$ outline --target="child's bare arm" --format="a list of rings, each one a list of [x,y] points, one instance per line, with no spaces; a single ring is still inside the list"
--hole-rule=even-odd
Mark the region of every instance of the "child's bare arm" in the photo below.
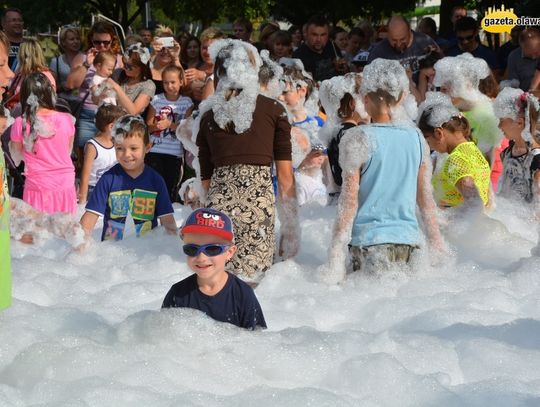
[[[146,125],[147,123],[149,133],[153,133],[153,132],[157,131],[155,116],[156,112],[153,106],[149,105],[147,110],[146,121]]]
[[[285,259],[291,258],[297,254],[299,248],[300,238],[300,230],[298,216],[298,207],[295,183],[291,161],[281,160],[275,160],[276,170],[276,174],[278,182],[278,204],[277,208],[281,223],[281,236],[279,244],[279,255]]]
[[[437,207],[433,195],[431,185],[431,170],[429,162],[429,154],[420,167],[417,180],[417,204],[419,208],[428,241],[432,248],[440,252],[445,250],[445,245],[440,232],[437,216]]]
[[[167,231],[167,233],[174,235],[176,235],[177,231],[177,226],[173,214],[169,214],[159,217],[160,223]]]
[[[94,145],[87,143],[84,148],[84,155],[83,166],[81,172],[81,178],[79,190],[78,203],[86,203],[87,199],[89,184],[89,179],[93,163],[97,155],[97,151]]]
[[[100,216],[90,211],[86,211],[83,215],[80,220],[80,223],[85,232],[86,237],[89,238],[91,235],[96,223]]]

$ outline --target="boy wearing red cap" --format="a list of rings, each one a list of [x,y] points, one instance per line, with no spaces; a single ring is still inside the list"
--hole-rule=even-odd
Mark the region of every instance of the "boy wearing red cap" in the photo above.
[[[187,257],[187,264],[195,274],[173,285],[167,294],[163,302],[162,308],[181,307],[198,309],[214,319],[219,321],[231,323],[242,328],[254,329],[258,326],[266,329],[266,323],[259,303],[252,288],[247,284],[234,275],[225,271],[225,263],[229,261],[236,251],[232,223],[229,217],[223,213],[210,208],[201,208],[194,211],[187,219],[181,230],[181,235],[184,242],[183,250]]]

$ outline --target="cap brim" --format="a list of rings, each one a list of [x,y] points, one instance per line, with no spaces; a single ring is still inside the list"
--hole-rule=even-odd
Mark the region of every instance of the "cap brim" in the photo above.
[[[204,234],[216,236],[233,242],[234,237],[233,233],[229,231],[216,229],[217,228],[198,225],[187,225],[181,229],[181,233],[184,234],[190,233],[197,234]]]

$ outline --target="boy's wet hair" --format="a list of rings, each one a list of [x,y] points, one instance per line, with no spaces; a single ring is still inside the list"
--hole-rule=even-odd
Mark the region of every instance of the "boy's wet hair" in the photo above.
[[[127,113],[122,107],[114,105],[108,104],[102,104],[98,109],[96,113],[95,122],[96,128],[100,131],[105,133],[107,126],[114,122],[118,119],[123,116]]]
[[[144,121],[141,116],[137,115],[125,115],[116,120],[112,130],[112,135],[115,143],[121,143],[125,138],[134,137],[139,137],[143,139],[144,145],[150,145],[150,140],[148,130],[146,125]]]
[[[298,67],[294,66],[285,66],[283,74],[283,80],[286,84],[290,84],[290,86],[296,90],[303,85],[305,85],[307,89],[306,94],[306,101],[312,93],[315,87],[315,84],[311,77],[304,75],[304,71]]]

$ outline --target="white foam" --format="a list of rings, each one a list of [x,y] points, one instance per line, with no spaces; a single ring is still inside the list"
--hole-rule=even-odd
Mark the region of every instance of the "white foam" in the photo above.
[[[13,306],[0,314],[0,406],[168,406],[330,406],[512,406],[535,405],[540,396],[538,365],[540,361],[540,258],[529,258],[528,250],[537,243],[529,213],[500,198],[490,220],[470,228],[469,234],[453,239],[452,251],[440,266],[421,265],[408,272],[397,270],[376,277],[350,273],[342,284],[331,286],[317,281],[316,268],[327,261],[327,251],[336,207],[301,207],[299,220],[302,230],[302,245],[296,260],[274,264],[256,290],[270,329],[263,331],[249,332],[212,320],[193,310],[158,310],[170,285],[189,275],[178,237],[170,236],[158,228],[142,238],[131,237],[119,242],[94,243],[85,254],[70,253],[63,241],[51,239],[41,246],[28,246],[12,242]],[[175,205],[175,219],[180,225],[192,210]],[[98,240],[101,230],[95,229],[93,236]]]

